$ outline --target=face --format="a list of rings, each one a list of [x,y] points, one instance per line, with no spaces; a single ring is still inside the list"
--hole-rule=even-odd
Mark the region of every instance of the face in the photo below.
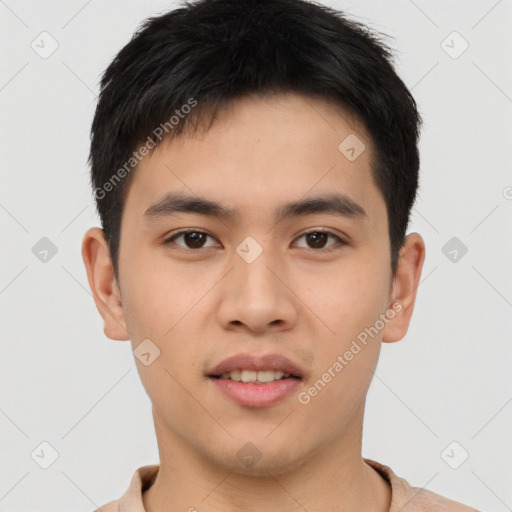
[[[412,307],[406,305],[407,315],[392,306],[398,292],[415,301],[411,289],[421,270],[422,254],[419,250],[399,289],[391,276],[388,219],[384,200],[374,182],[370,170],[371,140],[343,110],[321,100],[290,94],[270,98],[247,97],[226,108],[208,131],[163,142],[139,164],[128,192],[123,213],[119,254],[119,283],[113,283],[111,297],[103,301],[111,314],[104,315],[106,335],[120,340],[119,325],[125,327],[134,350],[145,340],[146,364],[135,358],[141,380],[152,402],[159,442],[186,446],[206,460],[230,470],[252,473],[283,472],[334,447],[357,451],[365,399],[384,335],[392,342],[404,335]],[[213,368],[226,358],[240,352],[252,355],[281,354],[300,368],[301,379],[295,379],[290,391],[269,406],[244,405],[225,394],[210,375]],[[217,215],[207,206],[192,212],[185,204],[168,201],[171,194],[218,203]],[[350,136],[366,146],[357,158],[340,143]],[[254,445],[261,459],[251,468],[240,457]],[[88,271],[91,283],[94,264],[89,262]],[[98,272],[111,277],[104,264]],[[101,290],[94,297],[101,301]]]

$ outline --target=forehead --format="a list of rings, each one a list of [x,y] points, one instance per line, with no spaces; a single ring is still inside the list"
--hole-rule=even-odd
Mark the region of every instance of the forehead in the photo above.
[[[223,205],[236,214],[255,209],[265,209],[272,204],[276,205],[311,196],[317,197],[336,192],[364,209],[368,215],[372,214],[372,203],[378,202],[380,194],[374,183],[371,172],[372,143],[367,134],[355,118],[340,107],[324,100],[289,93],[270,97],[248,96],[233,102],[221,110],[210,129],[165,140],[138,164],[126,199],[125,210],[135,210],[138,217],[142,218],[148,209],[161,203],[169,192],[202,197]]]

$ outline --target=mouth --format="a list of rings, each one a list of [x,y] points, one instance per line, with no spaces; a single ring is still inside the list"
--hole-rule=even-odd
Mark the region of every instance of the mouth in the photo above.
[[[242,370],[241,372],[236,370],[226,374],[218,375],[209,375],[208,379],[213,385],[216,390],[220,391],[221,395],[240,406],[251,408],[261,408],[273,406],[283,401],[294,393],[297,393],[302,384],[302,380],[299,376],[278,372],[270,371],[275,376],[270,380],[271,375],[264,376],[267,372],[263,371],[259,372]],[[260,381],[259,378],[269,380],[265,382]],[[257,374],[255,381],[253,374]],[[278,378],[279,373],[284,374]],[[240,376],[240,380],[235,379]],[[246,382],[241,379],[246,379]]]
[[[218,375],[219,374],[208,375],[208,377],[215,379],[224,379],[246,384],[261,384],[259,385],[290,379],[302,380],[301,376],[282,371],[266,370],[259,370],[257,371],[244,369],[240,369]]]
[[[273,354],[255,355],[247,353],[240,353],[227,358],[222,361],[208,372],[207,376],[214,378],[222,378],[245,382],[267,382],[284,378],[294,378],[302,380],[306,373],[296,364],[286,357],[279,354]]]
[[[307,377],[305,372],[289,359],[278,354],[254,355],[245,353],[232,356],[221,362],[206,375],[209,381],[226,397],[242,406],[254,408],[272,406],[282,401],[300,388]]]

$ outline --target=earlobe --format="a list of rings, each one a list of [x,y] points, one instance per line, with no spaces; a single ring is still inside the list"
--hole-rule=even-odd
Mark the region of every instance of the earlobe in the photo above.
[[[126,326],[120,292],[115,279],[114,272],[107,243],[100,228],[95,227],[88,230],[84,236],[82,244],[82,256],[86,269],[88,280],[96,306],[104,322],[104,333],[109,339],[124,341],[130,339]]]
[[[419,284],[425,256],[425,245],[421,236],[417,233],[412,233],[407,235],[403,246],[400,253],[397,271],[395,275],[391,295],[392,299],[389,308],[389,312],[394,311],[393,317],[386,325],[383,330],[382,342],[393,342],[401,340],[406,334],[410,323],[415,303],[417,291]]]

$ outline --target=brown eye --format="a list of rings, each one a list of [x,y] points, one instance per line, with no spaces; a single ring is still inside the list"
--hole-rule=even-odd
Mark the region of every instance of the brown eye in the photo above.
[[[306,235],[307,240],[308,238],[308,243],[313,243],[312,247],[315,248],[323,248],[323,247],[326,243],[329,237],[329,235],[325,233],[321,232],[314,232]]]
[[[186,244],[189,248],[199,248],[203,246],[205,240],[207,235],[203,233],[195,232],[184,233],[183,238]]]
[[[199,231],[194,231],[182,231],[172,236],[163,242],[164,244],[173,243],[178,239],[182,237],[185,244],[185,246],[178,244],[181,247],[187,249],[199,249],[203,248],[206,240],[210,235],[206,233]]]
[[[336,239],[338,242],[338,244],[345,245],[347,244],[340,237],[335,234],[328,231],[312,231],[302,234],[298,239],[304,238],[306,239],[307,247],[305,248],[312,248],[318,250],[330,250],[336,246],[336,243],[326,246],[327,241],[330,237]]]

